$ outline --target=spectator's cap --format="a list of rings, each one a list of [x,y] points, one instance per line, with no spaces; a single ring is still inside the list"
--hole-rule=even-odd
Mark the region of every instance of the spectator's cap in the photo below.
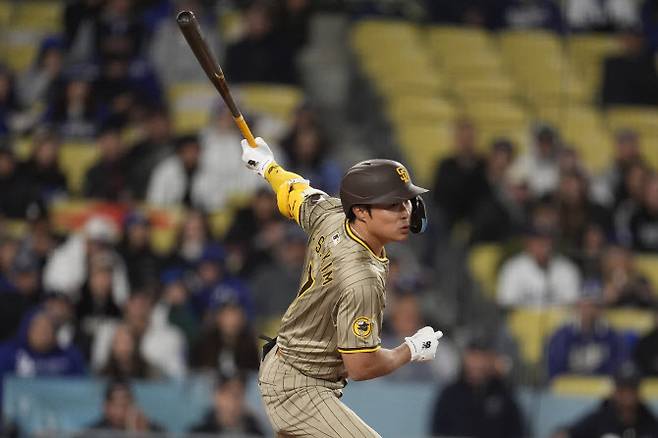
[[[641,382],[642,376],[638,369],[634,364],[630,362],[626,362],[620,366],[617,370],[614,375],[614,381],[616,387],[624,387],[637,388]]]
[[[183,282],[185,271],[180,268],[170,268],[162,272],[160,276],[160,280],[163,286],[168,286],[174,283]]]
[[[557,133],[555,129],[549,125],[545,124],[540,124],[542,125],[538,126],[535,132],[536,139],[540,142],[546,142],[555,143],[558,138]]]
[[[492,152],[503,152],[512,155],[514,154],[514,145],[509,139],[505,138],[500,138],[493,141],[491,148]]]
[[[496,348],[493,340],[491,337],[481,333],[477,333],[470,336],[467,340],[465,347],[466,350],[474,351],[491,352],[495,352]]]
[[[64,50],[65,46],[63,39],[58,35],[50,35],[43,38],[40,45],[40,52],[44,52],[51,49]]]
[[[147,215],[142,212],[137,210],[133,210],[124,217],[124,228],[128,229],[134,225],[150,226],[150,221]]]
[[[197,136],[193,134],[186,134],[180,136],[176,138],[175,143],[175,150],[180,151],[184,147],[190,144],[194,144],[200,147],[199,140]]]
[[[226,255],[224,250],[222,246],[215,244],[206,245],[202,253],[199,263],[210,263],[221,264],[225,261]]]
[[[85,224],[83,230],[83,234],[90,240],[108,244],[112,244],[116,242],[118,235],[114,222],[109,218],[102,216],[92,216]]]
[[[227,307],[237,307],[243,309],[240,301],[239,296],[237,291],[230,287],[225,287],[219,286],[213,291],[213,295],[211,298],[210,306],[211,310],[216,311],[220,310]]]
[[[133,398],[133,392],[130,383],[126,380],[120,379],[116,379],[118,380],[113,380],[108,383],[105,392],[104,399],[106,402],[111,400],[115,392],[119,391],[123,391],[127,392],[130,397]]]
[[[615,131],[615,139],[617,143],[636,142],[638,139],[638,135],[636,131],[632,129],[628,128],[623,128]]]
[[[91,82],[95,80],[97,76],[97,68],[92,65],[88,64],[75,64],[66,68],[63,74],[65,80],[70,81],[76,81]]]

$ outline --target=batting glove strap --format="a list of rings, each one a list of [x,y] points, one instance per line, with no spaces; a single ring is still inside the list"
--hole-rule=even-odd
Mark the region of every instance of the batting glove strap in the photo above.
[[[411,354],[411,361],[426,361],[434,359],[439,341],[443,334],[439,331],[435,332],[432,327],[426,326],[418,331],[417,333],[410,337],[405,337],[405,342],[410,350]]]
[[[257,146],[255,148],[250,146],[246,140],[241,140],[241,146],[243,151],[242,156],[242,160],[247,168],[257,173],[262,177],[267,169],[274,161],[273,153],[265,141],[260,136],[255,139]]]

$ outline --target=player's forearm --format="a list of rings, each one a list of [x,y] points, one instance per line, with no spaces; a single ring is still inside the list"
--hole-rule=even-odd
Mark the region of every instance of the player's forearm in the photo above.
[[[299,175],[295,173],[287,171],[274,161],[266,169],[264,173],[264,177],[269,183],[277,196],[277,203],[280,213],[287,218],[298,220],[299,214],[305,191],[310,188],[309,182]]]
[[[391,373],[409,362],[411,358],[410,350],[405,343],[393,349],[381,349],[369,354],[370,358],[361,365],[358,370],[349,370],[349,378],[355,380],[368,380],[387,375]]]

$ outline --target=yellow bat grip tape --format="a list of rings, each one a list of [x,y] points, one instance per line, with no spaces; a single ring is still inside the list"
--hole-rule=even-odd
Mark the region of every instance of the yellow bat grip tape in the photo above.
[[[241,132],[243,136],[248,142],[251,147],[257,147],[254,137],[242,115],[233,118],[236,124]]]

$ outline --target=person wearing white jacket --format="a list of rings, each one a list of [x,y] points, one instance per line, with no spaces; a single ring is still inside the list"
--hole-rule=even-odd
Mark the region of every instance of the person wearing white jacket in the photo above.
[[[118,229],[111,219],[103,216],[91,216],[80,231],[72,234],[64,243],[55,249],[47,261],[44,269],[43,278],[44,290],[62,293],[70,297],[74,302],[78,301],[81,288],[87,279],[88,261],[93,253],[105,251],[117,241],[118,235]],[[129,291],[129,284],[124,263],[119,255],[112,251],[114,258],[112,277],[113,288],[112,293],[115,303],[120,306],[127,298]]]

